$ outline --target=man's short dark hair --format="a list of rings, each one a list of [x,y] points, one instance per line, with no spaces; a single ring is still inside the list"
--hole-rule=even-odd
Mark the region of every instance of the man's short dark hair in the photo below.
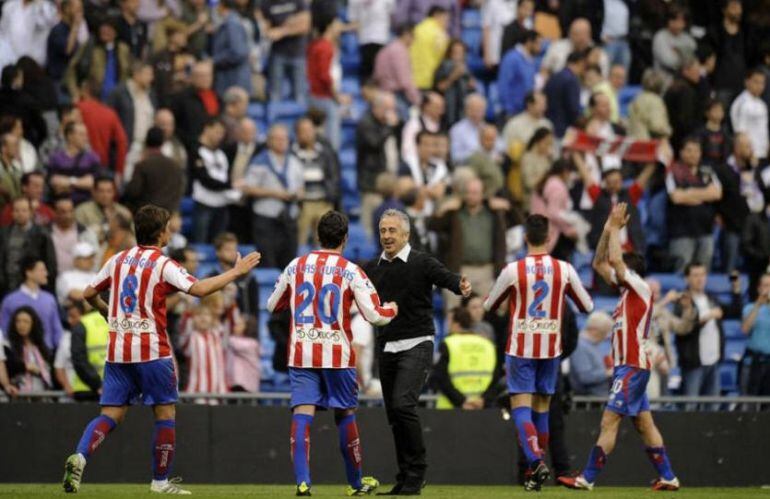
[[[54,197],[51,202],[51,204],[55,209],[59,202],[68,201],[74,204],[74,202],[71,197],[67,194],[59,194]]]
[[[525,44],[531,42],[536,41],[539,37],[540,36],[538,32],[534,30],[525,30],[520,39],[520,43]]]
[[[400,37],[406,34],[412,34],[414,30],[414,24],[410,23],[404,23],[396,27],[395,31],[396,37]]]
[[[22,259],[21,264],[22,271],[26,276],[26,272],[30,271],[34,269],[38,262],[41,262],[45,264],[44,260],[37,255],[27,255]]]
[[[627,267],[640,276],[644,276],[646,272],[646,262],[644,257],[641,253],[635,252],[627,252],[622,255],[623,261]]]
[[[544,245],[548,237],[549,225],[549,220],[544,215],[533,214],[528,216],[525,222],[525,234],[528,243],[534,246],[539,246]]]
[[[441,14],[448,13],[448,10],[444,7],[440,5],[434,5],[429,8],[429,9],[427,13],[427,17],[431,17],[437,14]]]
[[[588,50],[577,50],[570,53],[567,59],[566,64],[574,64],[582,62],[586,60],[588,54]]]
[[[688,144],[694,144],[698,146],[700,148],[703,146],[699,137],[694,135],[690,135],[690,136],[685,137],[682,142],[679,150],[683,150]]]
[[[72,104],[62,104],[57,109],[57,115],[60,122],[62,119],[72,112],[78,108]]]
[[[214,240],[213,243],[216,251],[219,251],[225,244],[229,243],[233,243],[238,244],[238,238],[234,233],[230,232],[224,232],[217,235]]]
[[[134,217],[134,223],[135,227],[137,244],[147,246],[156,245],[161,235],[166,228],[171,216],[170,212],[164,208],[152,204],[148,204],[140,208],[136,213]]]
[[[43,172],[39,170],[34,170],[36,171],[31,171],[23,174],[21,178],[21,185],[24,186],[28,186],[30,182],[32,177],[37,176],[41,177],[41,178],[45,179],[45,176]]]
[[[65,139],[69,137],[75,130],[75,129],[79,124],[80,123],[72,122],[68,122],[65,126],[63,132]]]
[[[535,104],[537,92],[533,90],[526,93],[524,98],[525,106],[527,107],[531,105]]]
[[[766,77],[765,73],[758,67],[754,67],[754,68],[749,69],[746,73],[745,79],[747,80],[751,78],[756,75],[760,75],[764,77]]]
[[[418,145],[421,143],[424,138],[428,138],[435,137],[438,135],[436,133],[426,130],[420,130],[422,131],[418,132],[415,138],[415,144]]]
[[[165,140],[164,133],[160,128],[153,126],[147,132],[145,142],[145,146],[149,148],[161,148]]]
[[[94,189],[98,188],[99,184],[104,183],[108,183],[112,186],[115,187],[115,183],[113,177],[112,177],[108,175],[98,175],[94,180]]]
[[[322,216],[319,220],[317,230],[319,242],[322,248],[329,249],[339,248],[343,242],[348,233],[348,219],[346,215],[337,211],[329,211]]]
[[[703,263],[698,261],[694,261],[689,263],[685,266],[684,273],[685,277],[688,277],[693,269],[696,268],[706,268],[706,265]]]

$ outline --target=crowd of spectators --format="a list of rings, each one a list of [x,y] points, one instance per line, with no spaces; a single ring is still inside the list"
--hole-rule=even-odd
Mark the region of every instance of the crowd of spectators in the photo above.
[[[94,347],[106,342],[103,326],[82,301],[82,289],[99,265],[133,244],[132,212],[149,202],[172,210],[174,238],[168,250],[192,273],[198,272],[197,244],[213,245],[218,267],[232,266],[240,243],[258,247],[263,267],[280,268],[313,243],[316,220],[330,208],[345,208],[371,245],[377,245],[377,216],[392,207],[406,211],[411,221],[411,246],[434,253],[453,270],[467,275],[480,297],[486,294],[499,270],[523,248],[520,224],[527,213],[542,213],[551,219],[550,247],[555,256],[568,260],[589,254],[614,203],[628,202],[631,221],[621,234],[623,248],[644,253],[651,271],[684,274],[687,287],[661,297],[650,348],[659,348],[655,369],[664,377],[675,368],[681,373],[683,394],[719,394],[719,363],[724,357],[723,318],[739,319],[749,340],[744,358],[752,360],[745,392],[770,395],[770,324],[768,303],[770,255],[770,184],[768,107],[770,103],[770,6],[766,0],[685,1],[643,0],[218,0],[5,0],[0,3],[0,323],[5,347],[0,352],[0,383],[7,393],[61,387],[75,398],[94,397],[100,389]],[[259,390],[260,359],[259,283],[252,277],[200,303],[176,296],[167,304],[183,385],[189,391]],[[607,380],[606,339],[612,321],[600,314],[590,317],[578,342],[570,378],[577,389],[596,394]],[[498,317],[481,317],[475,302],[459,303],[445,296],[449,330],[475,328],[499,346],[505,329]],[[704,292],[709,273],[748,274],[748,297],[736,286],[728,304]],[[288,103],[302,110],[288,120],[275,111]],[[371,352],[373,334],[358,334],[362,352]],[[267,321],[273,336],[282,334],[280,316]],[[364,358],[362,379],[369,383],[372,363]],[[596,283],[596,294],[616,293]]]

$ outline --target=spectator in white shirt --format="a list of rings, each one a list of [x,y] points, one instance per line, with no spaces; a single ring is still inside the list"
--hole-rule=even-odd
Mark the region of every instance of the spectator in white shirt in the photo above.
[[[9,0],[3,5],[0,17],[0,39],[7,42],[16,60],[23,56],[29,56],[42,66],[46,66],[47,38],[51,29],[59,20],[56,4],[48,0]]]
[[[604,49],[611,65],[622,65],[628,72],[631,62],[631,52],[628,41],[629,25],[629,8],[624,0],[604,0],[604,11],[603,22],[601,32],[601,39],[604,45]]]
[[[405,124],[402,131],[401,154],[403,161],[407,163],[415,162],[417,158],[417,136],[419,132],[424,131],[435,133],[441,131],[441,124],[445,109],[445,100],[439,93],[431,91],[425,94],[422,98],[419,115],[411,117]]]
[[[75,245],[74,254],[74,265],[72,269],[61,273],[57,279],[57,298],[60,303],[64,303],[67,299],[72,300],[83,300],[83,292],[95,275],[94,267],[96,251],[94,246],[86,242],[80,242]]]
[[[732,126],[735,133],[743,132],[747,134],[751,142],[754,156],[761,160],[767,157],[770,140],[768,133],[768,108],[762,97],[766,83],[766,75],[759,70],[750,70],[745,80],[745,90],[736,98],[731,107],[730,112]]]
[[[479,94],[470,94],[465,100],[465,118],[454,124],[451,128],[449,134],[451,147],[450,152],[451,161],[455,164],[463,164],[479,147],[479,136],[483,123],[487,105],[486,99]]]
[[[483,57],[484,63],[487,68],[492,68],[498,65],[502,56],[501,49],[504,30],[506,26],[514,20],[516,14],[517,0],[486,0],[483,4],[481,9],[482,23],[482,41]]]
[[[348,13],[350,21],[356,23],[360,57],[361,61],[359,69],[360,81],[364,82],[371,77],[374,70],[374,63],[377,53],[390,41],[391,14],[395,4],[395,0],[350,0],[348,6]]]

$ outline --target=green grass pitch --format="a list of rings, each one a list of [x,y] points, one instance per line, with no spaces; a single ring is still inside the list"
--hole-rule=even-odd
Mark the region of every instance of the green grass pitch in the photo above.
[[[598,487],[593,492],[571,491],[553,486],[546,486],[540,493],[524,492],[521,487],[498,486],[463,486],[429,485],[421,496],[430,498],[475,499],[531,497],[554,499],[582,497],[624,499],[672,497],[678,499],[695,498],[722,499],[761,497],[770,498],[770,490],[758,487],[752,488],[685,488],[675,493],[662,493],[639,487]],[[65,495],[59,484],[0,484],[0,497],[41,497],[66,496],[75,499],[79,497],[124,498],[136,499],[146,497],[156,498],[160,495],[149,493],[149,485],[123,484],[94,484],[84,483],[77,495]],[[292,485],[203,485],[191,484],[184,487],[191,491],[194,498],[247,497],[286,498],[295,496]],[[313,486],[313,497],[344,497],[344,486],[326,485]]]

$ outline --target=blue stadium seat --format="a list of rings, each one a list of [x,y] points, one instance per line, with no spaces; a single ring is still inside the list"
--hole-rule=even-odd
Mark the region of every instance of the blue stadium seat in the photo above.
[[[671,289],[682,290],[685,288],[685,283],[683,277],[676,274],[664,273],[657,274],[650,274],[648,277],[659,281],[661,285],[663,294],[664,293]]]
[[[252,119],[258,122],[262,122],[266,117],[266,112],[265,105],[260,102],[253,102],[248,105],[247,115]]]
[[[477,55],[481,54],[482,38],[482,31],[480,27],[478,28],[463,28],[461,34],[461,38],[467,47],[467,53]]]
[[[341,172],[341,182],[342,192],[349,194],[353,194],[357,193],[357,174],[355,170],[343,169]]]
[[[741,329],[741,325],[742,321],[739,319],[724,319],[722,322],[724,333],[726,339],[746,339],[746,334],[745,336]]]
[[[630,104],[642,90],[641,86],[637,85],[627,85],[621,89],[618,96],[619,106],[619,110],[622,117],[627,117],[628,113],[628,107]]]
[[[196,277],[201,278],[205,278],[209,276],[215,272],[219,268],[217,263],[206,262],[208,263],[200,263],[197,270]]]
[[[368,236],[361,225],[358,223],[351,223],[349,227],[348,243],[344,253],[345,258],[357,262],[365,261],[371,259],[376,255],[377,249],[375,245]]]
[[[732,286],[728,274],[715,274],[709,274],[706,285],[706,292],[718,295],[721,297],[727,297],[731,294]],[[742,292],[746,293],[748,289],[748,276],[744,273],[741,277],[742,287]]]
[[[475,28],[480,29],[482,26],[482,19],[480,9],[475,9],[470,8],[462,10],[461,23],[463,28]]]
[[[267,107],[267,119],[271,124],[276,123],[281,123],[291,125],[300,117],[304,115],[307,111],[307,107],[303,104],[290,100],[284,100],[269,103]]]
[[[612,314],[616,307],[618,302],[618,298],[616,297],[594,296],[594,308],[598,311],[603,311]]]
[[[729,392],[738,390],[738,385],[737,381],[738,377],[738,366],[737,362],[725,361],[720,364],[720,371],[721,387],[722,391],[727,391]]]
[[[594,254],[591,252],[587,253],[583,253],[575,251],[572,257],[572,264],[576,270],[580,270],[587,267],[590,268],[592,264]]]
[[[356,134],[356,125],[351,123],[346,123],[344,121],[341,130],[341,151],[343,152],[347,150],[354,150],[355,146]]]
[[[200,263],[211,263],[217,261],[216,252],[213,245],[208,244],[196,243],[192,243],[190,246],[198,253],[199,257]]]
[[[725,348],[724,359],[731,361],[738,362],[742,359],[746,349],[747,339],[746,337],[735,337],[726,339],[725,344]]]
[[[486,113],[486,119],[493,122],[495,118],[502,110],[499,94],[499,89],[496,81],[492,81],[486,88],[486,96],[488,103]]]
[[[190,216],[193,214],[194,206],[194,202],[192,197],[183,197],[180,204],[180,212],[182,216]]]
[[[343,192],[342,197],[341,203],[343,211],[353,220],[357,220],[360,215],[360,197],[358,193],[349,193]]]
[[[272,287],[280,275],[281,273],[281,269],[275,268],[261,268],[257,267],[252,273],[260,285],[269,285],[272,289]]]
[[[361,96],[359,79],[355,77],[343,77],[341,84],[341,89],[342,93],[348,94],[354,97],[357,96]]]
[[[644,226],[646,241],[649,246],[661,247],[665,245],[667,241],[666,222],[666,212],[668,196],[665,190],[662,190],[649,198],[648,209],[649,216]]]
[[[252,252],[256,250],[256,246],[252,245],[240,244],[242,245],[238,245],[238,252],[243,256],[247,255]]]
[[[357,37],[355,33],[349,31],[341,35],[339,40],[340,52],[342,54],[352,54],[359,55],[359,47]]]
[[[348,149],[340,150],[339,157],[340,165],[342,170],[349,170],[356,171],[356,153],[354,149]]]

